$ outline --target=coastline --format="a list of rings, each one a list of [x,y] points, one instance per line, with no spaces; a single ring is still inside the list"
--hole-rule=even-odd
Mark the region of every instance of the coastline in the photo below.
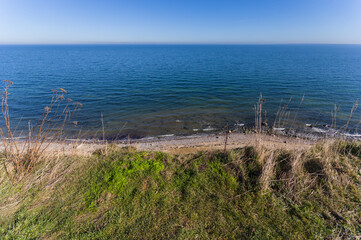
[[[158,151],[180,155],[194,153],[199,151],[216,150],[224,150],[226,134],[201,134],[203,135],[179,136],[169,136],[138,139],[132,139],[121,141],[108,142],[100,141],[92,141],[81,139],[69,139],[52,143],[49,146],[46,150],[46,153],[62,155],[75,155],[88,156],[98,149],[103,148],[110,144],[114,144],[120,147],[133,147],[140,151]],[[261,142],[263,146],[270,148],[280,148],[288,150],[302,150],[307,149],[314,145],[317,141],[316,139],[307,139],[284,135],[274,135],[250,133],[232,133],[228,135],[227,145],[227,149],[234,149],[257,144],[257,143]]]
[[[60,139],[51,142],[45,149],[44,153],[52,155],[69,155],[90,156],[97,150],[110,145],[115,145],[120,148],[127,147],[133,147],[138,151],[158,151],[178,155],[190,154],[200,151],[224,150],[226,135],[224,131],[218,132],[200,133],[190,135],[180,135],[170,134],[137,138],[124,137],[120,139],[82,138],[81,137],[75,138],[65,135]],[[257,133],[251,128],[243,128],[242,131],[236,130],[231,132],[228,136],[226,150],[233,149],[260,144],[271,149],[283,149],[292,151],[305,150],[316,144],[317,142],[334,140],[361,141],[361,134],[348,132],[338,131],[327,127],[311,126],[302,131],[298,131],[293,129],[281,128],[265,128],[262,133]],[[14,138],[19,146],[26,143],[26,137],[19,136]],[[3,150],[4,146],[0,146],[0,150]]]

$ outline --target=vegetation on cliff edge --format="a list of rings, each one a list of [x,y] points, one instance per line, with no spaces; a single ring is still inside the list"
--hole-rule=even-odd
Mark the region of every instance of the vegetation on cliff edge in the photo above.
[[[3,169],[0,169],[0,239],[214,239],[314,239],[355,238],[361,235],[361,144],[341,141],[334,141],[319,144],[306,151],[292,152],[280,149],[268,149],[260,145],[247,147],[226,152],[204,152],[183,156],[174,156],[159,152],[139,152],[131,148],[119,148],[114,145],[96,152],[90,157],[65,156],[51,158],[37,164],[31,173],[18,182],[11,184]]]

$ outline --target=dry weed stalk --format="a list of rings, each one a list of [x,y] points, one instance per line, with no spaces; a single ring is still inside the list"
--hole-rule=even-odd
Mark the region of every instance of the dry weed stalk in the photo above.
[[[104,121],[103,114],[101,111],[101,115],[102,131],[102,139],[104,143],[105,141],[105,147],[104,152],[105,150],[105,155],[108,155],[108,149],[109,151],[108,146],[108,142],[105,137],[105,132]]]
[[[274,159],[274,151],[271,151],[271,152],[264,162],[262,169],[262,173],[260,179],[261,184],[263,191],[265,191],[269,190],[270,186],[270,181],[273,179],[274,175],[275,162]]]
[[[229,137],[229,136],[231,132],[229,129],[229,125],[227,123],[225,130],[225,135],[224,150],[224,154],[226,154],[227,150],[227,145]]]
[[[293,121],[291,126],[295,127],[295,124],[297,116],[301,106],[303,103],[305,95],[303,95],[301,99],[295,114],[293,120]]]
[[[27,139],[22,142],[16,140],[14,136],[15,132],[11,126],[10,114],[8,101],[9,89],[13,83],[8,80],[4,80],[5,85],[2,94],[2,114],[4,119],[5,127],[0,129],[0,135],[4,149],[2,163],[6,173],[11,181],[21,178],[24,174],[28,173],[41,158],[44,152],[49,146],[53,142],[60,138],[67,123],[70,122],[74,113],[79,110],[82,105],[76,101],[75,103],[70,99],[66,99],[65,96],[67,92],[63,88],[59,88],[56,90],[52,90],[52,96],[50,104],[44,108],[44,111],[38,123],[32,127],[30,121],[28,124],[28,130]]]
[[[337,129],[336,128],[337,124],[336,123],[337,117],[337,113],[340,109],[341,104],[340,106],[339,104],[337,108],[337,106],[335,103],[334,107],[334,111],[331,111],[332,121],[331,128]]]
[[[262,112],[263,104],[264,104],[266,100],[262,97],[262,93],[261,92],[257,103],[255,107],[255,129],[257,133],[262,133]]]
[[[289,108],[289,104],[291,103],[292,99],[292,97],[290,97],[289,101],[281,107],[281,105],[279,108],[276,114],[276,116],[274,121],[273,128],[279,128],[283,126],[284,126],[285,122],[289,120],[288,119],[290,115]],[[303,98],[301,102],[300,104],[302,104],[303,100]],[[281,102],[282,104],[282,99]]]
[[[358,106],[358,98],[354,103],[350,112],[350,114],[347,122],[343,130],[346,131],[348,127],[349,124],[354,112],[357,110]]]

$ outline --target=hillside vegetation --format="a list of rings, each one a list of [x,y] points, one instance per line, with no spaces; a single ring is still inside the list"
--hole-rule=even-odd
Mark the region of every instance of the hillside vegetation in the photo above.
[[[341,141],[321,142],[309,150],[291,151],[266,148],[261,144],[228,151],[201,152],[182,156],[170,155],[160,152],[139,152],[132,148],[119,148],[113,145],[95,152],[92,157],[69,156],[52,157],[38,163],[31,172],[14,183],[10,182],[2,168],[0,176],[0,239],[179,239],[315,239],[356,238],[361,236],[361,144]]]

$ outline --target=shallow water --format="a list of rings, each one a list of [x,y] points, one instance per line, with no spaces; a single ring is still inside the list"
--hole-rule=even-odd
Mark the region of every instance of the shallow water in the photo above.
[[[338,127],[345,126],[353,104],[361,95],[361,45],[43,45],[36,46],[0,46],[0,79],[8,79],[14,82],[9,99],[13,121],[17,123],[18,132],[27,128],[27,122],[36,120],[50,100],[51,94],[50,89],[61,87],[67,90],[69,97],[83,104],[83,109],[74,117],[79,123],[71,129],[79,132],[86,137],[101,136],[101,113],[103,113],[107,138],[125,137],[145,137],[163,135],[187,135],[222,130],[227,123],[231,128],[254,125],[254,107],[261,92],[266,101],[264,107],[269,125],[274,121],[279,107],[291,101],[287,108],[290,114],[285,123],[281,122],[281,127],[306,128],[306,123],[317,126],[330,125],[332,121],[331,112],[336,104],[341,106],[337,122]],[[356,133],[361,119],[360,109],[356,110],[350,122],[350,130]],[[304,99],[300,106],[303,95]]]

